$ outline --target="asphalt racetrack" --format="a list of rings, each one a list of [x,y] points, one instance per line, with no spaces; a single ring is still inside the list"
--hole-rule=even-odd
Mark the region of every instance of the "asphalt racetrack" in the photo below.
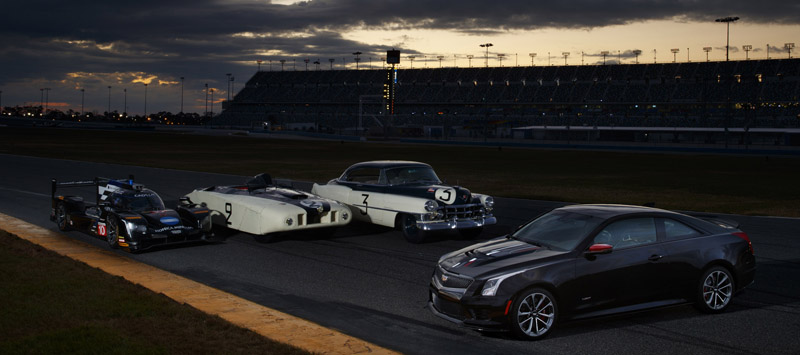
[[[364,224],[351,224],[329,237],[318,237],[312,233],[261,238],[241,233],[232,233],[219,243],[186,245],[153,250],[135,255],[115,251],[131,258],[218,288],[269,307],[303,318],[403,353],[476,354],[544,353],[551,354],[797,354],[800,343],[800,219],[765,217],[725,216],[739,222],[754,244],[758,267],[755,284],[736,297],[730,310],[720,315],[704,315],[688,305],[624,315],[561,324],[549,338],[536,342],[518,341],[505,334],[484,334],[459,327],[433,315],[426,309],[428,285],[434,266],[440,255],[478,241],[505,234],[523,222],[560,204],[551,202],[497,198],[495,214],[500,224],[486,229],[478,239],[472,241],[460,240],[457,235],[445,235],[419,245],[407,243],[397,231]],[[238,176],[5,155],[0,156],[0,212],[54,230],[58,229],[49,219],[51,177],[64,181],[90,179],[96,176],[123,177],[134,174],[137,181],[158,192],[170,206],[195,187],[242,183],[246,177]],[[105,242],[73,230],[68,236],[105,249]]]

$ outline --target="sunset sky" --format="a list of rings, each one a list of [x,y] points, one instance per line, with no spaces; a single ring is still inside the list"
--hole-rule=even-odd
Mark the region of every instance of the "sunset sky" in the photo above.
[[[286,1],[222,0],[60,1],[29,0],[0,4],[0,93],[3,106],[39,105],[45,87],[49,108],[81,110],[81,90],[85,89],[85,110],[101,113],[108,109],[110,88],[111,109],[122,112],[127,89],[127,113],[141,115],[144,111],[144,86],[147,82],[147,112],[180,111],[182,76],[184,87],[184,111],[202,113],[205,108],[205,84],[214,89],[215,113],[220,111],[219,101],[227,97],[228,73],[232,74],[235,92],[257,71],[257,60],[262,60],[261,70],[281,70],[279,60],[286,60],[284,70],[305,70],[305,59],[310,59],[309,70],[318,69],[312,62],[320,60],[320,70],[330,70],[330,59],[334,59],[333,69],[355,69],[353,52],[362,52],[360,68],[378,67],[388,48],[402,50],[401,69],[412,66],[408,56],[415,56],[413,66],[435,68],[441,66],[484,66],[486,51],[478,45],[489,42],[489,66],[499,66],[498,53],[503,55],[502,66],[531,65],[530,53],[536,53],[534,65],[563,65],[568,51],[567,65],[603,63],[602,51],[609,51],[605,63],[634,63],[634,50],[640,50],[639,63],[706,61],[705,47],[712,47],[709,60],[725,60],[726,24],[713,21],[718,17],[737,16],[742,19],[730,25],[730,60],[745,60],[742,45],[753,45],[748,57],[756,59],[770,58],[788,58],[785,43],[800,43],[800,2],[780,0],[747,1],[741,0],[719,1],[611,0],[548,1],[526,0],[480,1],[391,0],[385,1],[343,0]],[[672,48],[680,49],[673,58]]]

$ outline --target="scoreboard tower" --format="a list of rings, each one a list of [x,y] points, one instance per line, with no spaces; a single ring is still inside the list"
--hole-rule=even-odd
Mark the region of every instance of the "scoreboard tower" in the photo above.
[[[385,104],[385,109],[386,115],[394,115],[395,111],[395,97],[397,78],[397,70],[395,65],[400,63],[400,51],[392,49],[392,50],[387,51],[387,58],[386,56],[387,64],[391,65],[390,69],[388,70],[386,79],[384,85],[383,96]]]

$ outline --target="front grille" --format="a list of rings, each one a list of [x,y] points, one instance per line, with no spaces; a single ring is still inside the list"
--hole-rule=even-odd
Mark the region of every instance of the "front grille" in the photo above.
[[[434,276],[443,287],[454,288],[461,288],[465,289],[474,281],[470,278],[453,274],[445,271],[441,267],[437,267]]]
[[[463,205],[448,205],[443,209],[444,219],[450,219],[454,218],[459,219],[470,219],[482,217],[485,215],[484,209],[481,204],[467,204]]]
[[[457,318],[462,320],[466,318],[464,309],[459,303],[453,302],[443,298],[434,292],[431,292],[431,300],[434,306],[438,311],[451,317]]]

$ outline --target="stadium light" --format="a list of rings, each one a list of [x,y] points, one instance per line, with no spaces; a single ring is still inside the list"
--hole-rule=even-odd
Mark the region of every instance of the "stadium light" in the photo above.
[[[260,73],[261,69],[261,65],[263,61],[261,60],[257,60],[258,70]]]
[[[208,117],[208,85],[206,82],[205,87],[205,107],[204,116]]]
[[[442,68],[442,61],[444,58],[444,56],[440,55],[436,57],[438,58],[436,59],[438,59],[440,64],[440,68]]]
[[[787,49],[788,53],[788,58],[791,59],[791,50],[795,47],[795,43],[785,43],[784,48]]]
[[[485,61],[486,66],[488,69],[488,57],[489,47],[493,46],[493,44],[491,43],[487,43],[483,44],[480,44],[480,47],[485,48],[486,48],[486,52]]]
[[[416,57],[417,56],[412,55],[408,56],[408,57],[410,61],[410,69],[413,69],[413,62]]]
[[[534,61],[535,56],[536,58],[537,53],[529,53],[529,55],[531,58],[531,66],[535,66]]]
[[[567,64],[567,58],[570,54],[570,52],[562,52],[563,57],[564,55],[565,63],[565,67]]]
[[[230,99],[230,91],[231,75],[233,74],[229,73],[226,73],[227,79],[226,100],[227,101],[231,100]]]
[[[498,53],[497,55],[499,62],[499,66],[502,67],[502,60],[504,59],[505,55],[506,54]]]
[[[359,51],[358,51],[351,54],[355,55],[356,69],[357,71],[359,68],[360,57],[359,56],[363,53]]]
[[[709,60],[709,53],[712,49],[712,47],[703,47],[703,49],[706,53],[706,57],[708,63]]]
[[[127,118],[127,88],[125,88],[123,89],[124,95],[124,102],[123,113]]]
[[[474,55],[466,55],[466,56],[468,59],[468,66],[469,68],[473,67],[471,65],[471,60],[473,59]]]
[[[144,93],[144,117],[146,120],[147,116],[147,90],[148,84],[146,83],[144,83],[145,92]]]
[[[743,49],[746,53],[746,60],[749,60],[749,50],[750,52],[753,48],[753,46],[751,45],[743,45],[742,47]]]
[[[312,63],[316,65],[316,71],[319,71],[320,67],[320,63],[321,64],[319,59],[318,59]]]
[[[670,50],[673,54],[673,63],[677,62],[676,61],[676,57],[677,53],[681,50],[678,48],[673,48]]]
[[[328,60],[330,63],[330,70],[333,70],[333,64],[335,60],[334,58],[329,58]]]
[[[281,63],[281,71],[284,71],[284,66],[286,61],[285,59],[282,59],[278,61]]]
[[[310,59],[306,58],[303,60],[305,63],[305,71],[308,71],[308,64],[310,61]]]
[[[84,107],[85,89],[83,88],[80,89],[81,93],[81,116],[85,115],[84,114]]]
[[[655,49],[653,50],[654,56],[654,64],[657,63],[657,50]]]
[[[601,51],[601,53],[600,53],[603,57],[603,65],[606,65],[606,57],[609,53],[609,51]]]
[[[108,102],[107,115],[110,115],[111,113],[111,86],[107,86],[108,90]]]
[[[642,52],[642,51],[637,49],[632,51],[635,56],[635,63],[638,64],[639,64],[638,57]]]
[[[726,23],[727,30],[726,33],[726,61],[729,61],[729,33],[730,23],[736,21],[740,19],[739,17],[726,17],[724,18],[720,18],[715,20],[715,22],[719,22]]]

